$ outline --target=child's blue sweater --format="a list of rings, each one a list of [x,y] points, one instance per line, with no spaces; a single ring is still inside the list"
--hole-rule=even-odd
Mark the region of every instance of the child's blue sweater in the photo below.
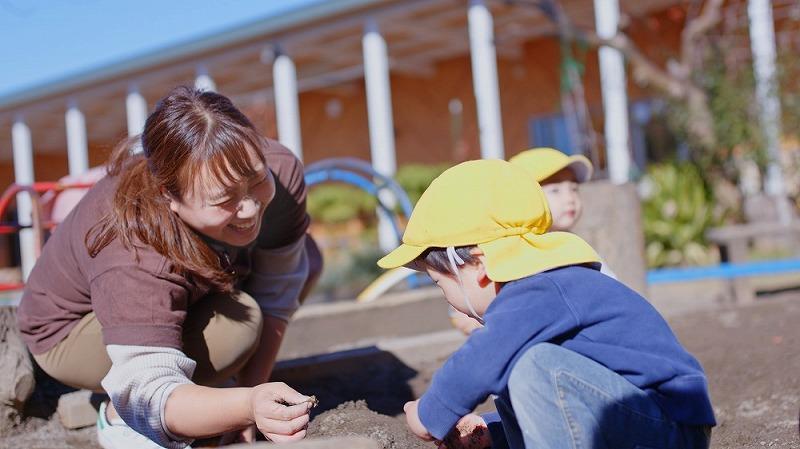
[[[498,395],[509,401],[507,385],[511,371],[519,357],[531,346],[543,342],[557,344],[595,361],[619,374],[651,396],[674,421],[694,425],[715,424],[704,373],[700,365],[680,344],[663,318],[644,298],[619,282],[591,268],[579,266],[569,266],[534,275],[505,284],[484,315],[485,327],[474,332],[460,349],[454,353],[433,378],[431,386],[419,402],[419,417],[434,438],[443,439],[459,419],[470,412],[491,394]]]

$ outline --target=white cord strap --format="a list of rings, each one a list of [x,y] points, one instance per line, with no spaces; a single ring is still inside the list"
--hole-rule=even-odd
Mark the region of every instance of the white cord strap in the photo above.
[[[470,312],[469,315],[483,325],[484,321],[477,313],[472,305],[466,292],[463,286],[462,280],[460,276],[458,266],[464,265],[465,261],[457,254],[454,247],[451,246],[446,248],[446,253],[452,269],[458,281],[460,291],[461,291],[465,303]]]

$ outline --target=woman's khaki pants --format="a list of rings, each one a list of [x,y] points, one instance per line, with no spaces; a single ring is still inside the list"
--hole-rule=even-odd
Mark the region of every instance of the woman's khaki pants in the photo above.
[[[190,307],[184,323],[183,352],[198,363],[192,380],[198,384],[212,386],[221,384],[241,369],[254,352],[260,336],[262,321],[262,314],[256,301],[247,293],[239,292],[232,295],[217,294],[204,297]],[[48,375],[69,386],[103,392],[101,381],[109,371],[111,363],[102,340],[101,326],[93,312],[85,316],[66,338],[48,352],[34,356],[35,360]]]
[[[247,293],[238,292],[232,295],[222,294],[206,296],[190,306],[184,323],[183,342],[183,352],[197,363],[193,378],[194,383],[210,386],[220,385],[240,370],[256,350],[260,337],[262,322],[262,313],[256,301]],[[48,375],[69,386],[103,392],[101,381],[109,371],[111,363],[102,340],[101,326],[93,312],[85,316],[66,338],[48,352],[32,356]],[[300,294],[300,303],[304,300],[320,276],[323,266],[322,255],[310,234],[306,239],[306,250],[309,262],[309,275]]]

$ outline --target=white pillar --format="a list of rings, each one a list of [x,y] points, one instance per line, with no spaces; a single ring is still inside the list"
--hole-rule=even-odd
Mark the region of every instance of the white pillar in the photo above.
[[[216,92],[216,85],[213,79],[208,72],[207,67],[202,65],[197,68],[197,72],[194,85],[197,90],[205,91]]]
[[[496,53],[494,39],[493,20],[490,12],[482,0],[471,0],[468,12],[468,24],[473,84],[477,108],[481,154],[483,159],[505,159],[505,154],[499,94]]]
[[[604,129],[609,176],[612,183],[621,184],[627,182],[629,177],[631,162],[629,147],[629,126],[625,68],[622,54],[617,50],[603,45],[598,51],[600,68],[602,96],[605,119],[605,129]],[[620,15],[618,0],[594,0],[594,5],[597,33],[599,37],[609,39],[617,35]]]
[[[301,161],[303,157],[297,85],[295,64],[289,56],[276,49],[276,57],[273,64],[273,73],[276,117],[279,141],[297,156]]]
[[[15,183],[29,185],[34,182],[33,151],[30,129],[22,118],[17,118],[12,127],[13,161],[14,165]],[[22,278],[26,280],[35,262],[35,237],[32,229],[24,229],[19,232],[20,243]],[[32,202],[28,193],[19,193],[17,197],[17,210],[18,222],[22,225],[31,225]]]
[[[147,103],[136,85],[131,85],[126,98],[126,106],[128,133],[131,136],[139,135],[143,132],[147,115]]]
[[[376,171],[386,176],[394,176],[396,169],[396,163],[388,56],[387,46],[374,21],[369,21],[366,26],[362,41],[366,90],[368,119],[372,164]],[[396,247],[399,243],[389,221],[390,217],[379,216],[378,235],[381,249],[388,252]],[[389,194],[385,192],[380,198],[384,203],[390,205],[394,204]]]
[[[769,160],[765,186],[766,193],[782,198],[777,202],[781,222],[787,222],[791,217],[783,199],[785,192],[780,150],[781,128],[781,108],[776,77],[776,47],[772,8],[770,0],[748,0],[749,29],[756,81],[756,94],[760,109],[760,119],[766,142]]]
[[[69,174],[75,176],[86,172],[89,168],[87,135],[85,119],[76,102],[72,101],[68,106],[65,116],[67,143]]]

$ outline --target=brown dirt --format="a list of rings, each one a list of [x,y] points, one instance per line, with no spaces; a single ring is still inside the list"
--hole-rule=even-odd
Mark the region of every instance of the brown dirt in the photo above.
[[[95,426],[77,430],[66,430],[55,417],[52,419],[32,418],[27,421],[13,434],[0,440],[0,449],[101,449],[96,441]]]
[[[431,443],[425,443],[418,439],[407,430],[403,419],[380,414],[368,408],[366,401],[348,401],[331,410],[325,412],[316,417],[308,427],[308,437],[357,436],[366,436],[378,442],[380,449],[414,449],[431,448]]]
[[[762,296],[753,305],[724,307],[674,316],[668,320],[681,342],[699,359],[709,378],[711,394],[718,422],[712,434],[712,448],[727,449],[755,447],[800,448],[800,428],[798,422],[800,411],[800,292],[795,291]],[[307,384],[301,383],[297,388],[310,390],[324,401],[328,399],[335,403],[364,397],[372,410],[391,415],[400,415],[404,401],[423,393],[434,372],[445,359],[441,357],[424,357],[427,349],[423,347],[415,357],[419,362],[410,367],[391,355],[382,354],[371,363],[360,364],[360,371],[315,380]]]
[[[761,298],[754,304],[685,314],[670,318],[669,322],[682,342],[702,363],[709,377],[712,398],[719,423],[712,435],[712,447],[721,449],[774,447],[781,448],[800,448],[798,433],[798,410],[800,400],[800,292],[790,292]],[[410,439],[401,416],[403,404],[423,392],[435,371],[444,361],[441,349],[429,344],[413,348],[413,357],[401,359],[390,352],[380,352],[351,364],[351,368],[308,378],[291,384],[304,394],[315,394],[321,403],[313,412],[310,436],[326,436],[356,434],[382,438],[383,447],[399,448],[434,447]],[[41,406],[41,418],[32,418],[15,434],[0,441],[0,448],[74,449],[95,448],[94,428],[66,432]],[[340,332],[354,332],[349,328]]]
[[[798,413],[800,405],[800,294],[796,292],[758,298],[755,305],[687,315],[669,321],[682,342],[701,362],[709,377],[711,394],[718,423],[712,434],[712,447],[721,448],[767,447],[800,448]]]

